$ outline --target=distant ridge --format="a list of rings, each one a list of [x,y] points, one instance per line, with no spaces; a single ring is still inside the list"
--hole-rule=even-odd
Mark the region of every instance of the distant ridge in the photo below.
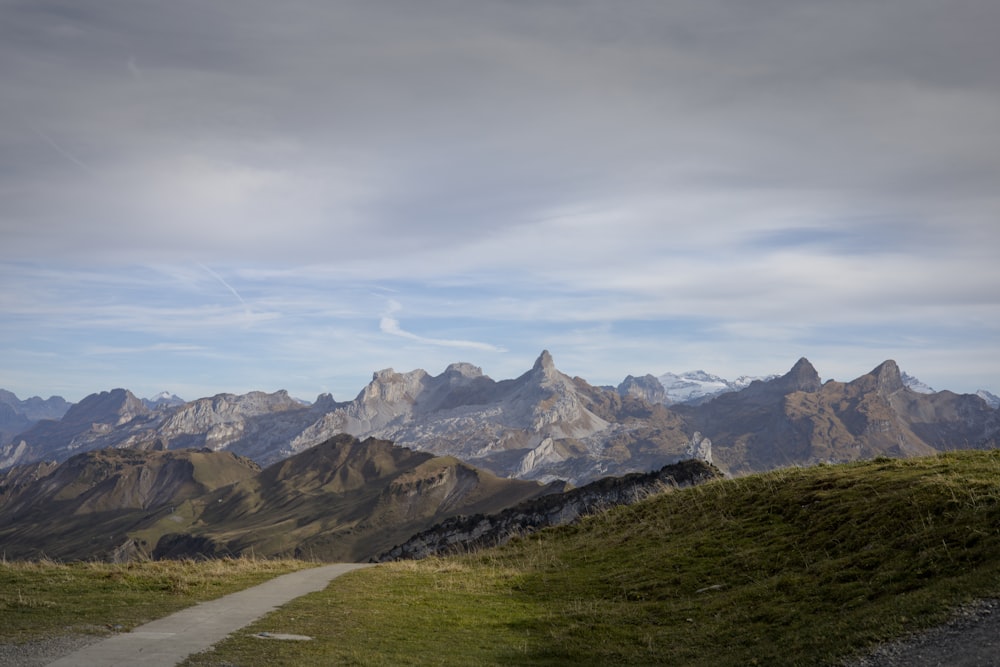
[[[36,396],[21,400],[12,392],[0,389],[0,446],[11,442],[16,435],[27,430],[42,420],[60,420],[72,405],[59,396],[52,396],[46,400]]]
[[[421,369],[400,373],[391,368],[379,370],[352,401],[339,402],[324,394],[308,406],[281,391],[271,393],[223,394],[153,410],[124,388],[92,395],[70,408],[60,421],[42,421],[0,444],[0,469],[43,460],[61,461],[81,451],[111,447],[139,449],[206,448],[246,456],[266,467],[341,434],[389,441],[412,449],[456,458],[500,476],[543,481],[563,479],[579,486],[601,477],[653,470],[694,455],[733,475],[785,466],[855,460],[877,456],[908,456],[955,448],[989,448],[997,443],[997,398],[991,394],[969,395],[927,391],[889,359],[852,382],[822,382],[815,366],[801,357],[785,375],[729,382],[698,371],[687,377],[690,400],[671,403],[669,392],[655,375],[629,376],[619,387],[598,387],[560,372],[552,355],[544,349],[529,370],[514,379],[495,381],[471,363],[452,363],[436,377]]]
[[[132,558],[213,557],[247,554],[347,561],[365,560],[435,523],[458,514],[493,513],[528,499],[565,490],[565,483],[542,484],[498,477],[454,459],[394,446],[388,442],[341,435],[262,470],[249,460],[229,452],[108,449],[81,453],[60,464],[38,463],[0,472],[0,551],[10,558],[31,558],[43,555],[60,559],[128,560]]]

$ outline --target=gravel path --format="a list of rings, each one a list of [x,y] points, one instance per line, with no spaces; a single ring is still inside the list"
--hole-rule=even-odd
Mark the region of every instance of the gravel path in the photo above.
[[[1000,600],[990,599],[963,606],[951,621],[943,625],[905,639],[883,645],[862,659],[847,663],[844,667],[1000,667]]]
[[[0,667],[42,667],[57,659],[97,642],[102,641],[104,637],[97,635],[70,635],[18,644],[0,644]]]

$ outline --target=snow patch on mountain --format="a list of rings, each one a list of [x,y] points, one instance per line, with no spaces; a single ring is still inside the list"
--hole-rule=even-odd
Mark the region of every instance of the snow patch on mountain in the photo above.
[[[981,389],[976,392],[976,395],[985,400],[989,406],[995,409],[1000,408],[1000,397],[984,389]]]
[[[934,389],[917,378],[905,372],[901,372],[901,377],[903,384],[908,388],[913,391],[924,394],[931,394],[936,393]]]
[[[639,395],[638,387],[642,388],[642,398],[667,405],[678,403],[688,403],[700,401],[726,392],[739,391],[748,387],[753,381],[774,379],[776,375],[760,377],[743,375],[732,381],[701,370],[694,370],[678,374],[669,372],[659,376],[647,375],[639,379],[628,377],[623,385],[619,385],[619,394]],[[659,389],[654,385],[654,381],[659,384]]]

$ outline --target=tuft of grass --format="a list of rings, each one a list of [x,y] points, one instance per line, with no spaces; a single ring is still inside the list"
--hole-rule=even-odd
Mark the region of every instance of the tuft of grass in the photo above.
[[[544,531],[500,548],[450,558],[391,564],[354,572],[335,581],[326,591],[297,599],[209,652],[191,658],[186,665],[424,665],[539,665],[574,664],[793,665],[836,664],[869,646],[942,621],[950,609],[973,598],[1000,596],[1000,452],[954,452],[929,458],[782,470],[670,492],[590,518],[576,526]],[[268,642],[251,636],[264,630],[314,636],[311,642]]]
[[[61,563],[50,560],[24,561],[0,561],[0,642],[18,643],[65,634],[101,634],[116,630],[127,630],[201,601],[212,599],[263,582],[275,576],[312,565],[301,561],[242,558],[238,559],[135,562],[123,564],[92,562]]]

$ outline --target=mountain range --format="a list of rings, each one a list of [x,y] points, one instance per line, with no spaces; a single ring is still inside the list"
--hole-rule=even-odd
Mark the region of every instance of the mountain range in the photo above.
[[[262,470],[248,458],[209,450],[158,450],[104,449],[80,453],[61,463],[46,462],[14,467],[0,474],[0,547],[5,558],[101,559],[120,562],[138,558],[216,557],[245,555],[280,556],[336,561],[424,557],[433,552],[503,541],[547,526],[571,523],[585,515],[617,505],[630,504],[664,488],[690,486],[721,477],[721,473],[706,462],[691,460],[669,465],[657,472],[602,479],[575,490],[563,482],[540,483],[499,477],[454,459],[402,448],[385,441],[340,435]]]
[[[559,372],[551,355],[544,350],[530,369],[515,379],[495,381],[470,364],[452,363],[443,373],[379,371],[353,401],[337,402],[327,394],[306,405],[283,392],[227,394],[171,405],[169,398],[153,406],[124,389],[100,392],[70,406],[60,399],[30,399],[15,406],[26,416],[64,412],[59,419],[41,418],[0,446],[0,548],[7,557],[102,558],[255,555],[290,555],[327,560],[365,560],[397,549],[406,556],[449,547],[456,542],[499,541],[512,534],[572,518],[604,504],[628,502],[640,487],[673,477],[687,460],[686,483],[783,467],[860,460],[879,456],[908,457],[961,448],[996,448],[1000,437],[1000,411],[982,396],[937,392],[904,375],[891,359],[850,382],[823,381],[811,363],[803,357],[785,375],[751,380],[743,388],[726,385],[703,373],[688,378],[687,401],[675,403],[658,377],[627,378],[619,387],[598,387]],[[4,393],[6,406],[17,399]]]
[[[60,421],[42,420],[0,446],[0,468],[46,460],[62,461],[79,452],[105,448],[160,449],[202,448],[231,452],[267,466],[304,451],[339,434],[379,439],[440,456],[452,456],[497,475],[545,482],[560,479],[579,485],[610,475],[645,472],[685,458],[701,457],[733,475],[785,466],[856,460],[880,455],[905,456],[960,447],[983,448],[997,445],[998,411],[981,396],[911,389],[895,362],[887,361],[852,382],[822,381],[809,361],[801,358],[786,375],[727,384],[706,374],[692,374],[684,382],[701,384],[697,392],[688,387],[687,402],[672,402],[659,377],[627,378],[618,388],[598,387],[559,372],[550,353],[543,351],[531,369],[515,379],[495,381],[471,364],[455,362],[435,377],[420,369],[400,374],[392,369],[379,370],[353,401],[339,402],[324,394],[308,406],[281,391],[273,393],[223,394],[154,410],[123,388],[91,395],[69,408]]]

